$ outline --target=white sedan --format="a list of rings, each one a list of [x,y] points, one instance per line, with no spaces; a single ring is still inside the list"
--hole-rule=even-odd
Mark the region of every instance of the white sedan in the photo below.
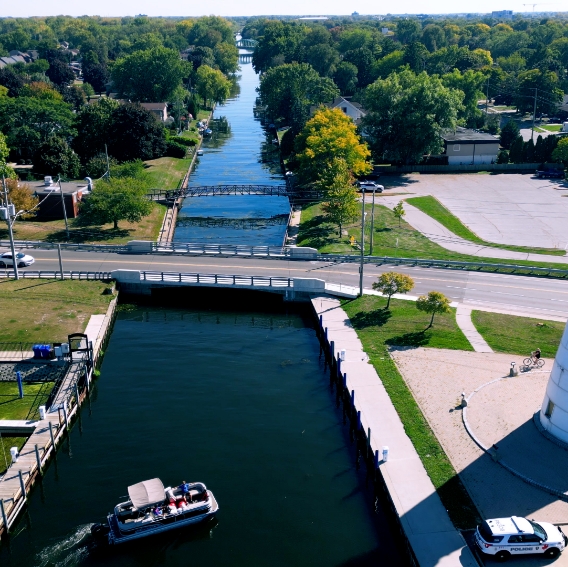
[[[25,254],[21,252],[17,252],[16,255],[17,267],[24,267],[32,265],[35,261],[33,257]],[[11,252],[7,252],[0,255],[0,268],[9,267],[13,267],[14,263],[12,254]]]

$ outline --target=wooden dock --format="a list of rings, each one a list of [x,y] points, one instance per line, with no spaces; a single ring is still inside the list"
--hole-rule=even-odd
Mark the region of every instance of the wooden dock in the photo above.
[[[93,369],[88,366],[79,353],[75,353],[67,372],[58,385],[57,390],[44,419],[34,422],[21,422],[5,421],[5,427],[11,427],[18,424],[33,431],[21,450],[16,462],[12,463],[0,481],[0,536],[11,528],[26,503],[28,494],[37,476],[41,474],[45,465],[54,452],[88,394]],[[110,333],[115,313],[117,299],[113,299],[105,315],[92,315],[85,333],[93,344],[93,356],[96,361]]]

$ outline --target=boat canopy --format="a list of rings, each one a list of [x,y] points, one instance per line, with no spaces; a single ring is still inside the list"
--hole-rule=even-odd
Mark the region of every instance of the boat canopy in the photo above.
[[[165,500],[165,492],[163,484],[161,480],[157,478],[144,481],[128,487],[128,492],[130,499],[135,507],[139,509],[152,504]]]

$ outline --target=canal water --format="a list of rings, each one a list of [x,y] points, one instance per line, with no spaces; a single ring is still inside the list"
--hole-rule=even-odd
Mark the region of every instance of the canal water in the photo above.
[[[184,308],[169,294],[178,307],[128,305],[119,313],[91,399],[83,407],[71,433],[30,498],[28,512],[22,516],[9,542],[0,545],[0,566],[132,566],[283,567],[404,565],[383,512],[373,510],[372,497],[365,487],[364,473],[355,471],[353,451],[319,357],[319,345],[308,313],[271,305],[254,312]],[[221,506],[216,522],[201,528],[184,529],[103,553],[91,547],[88,533],[93,522],[100,521],[127,493],[127,485],[157,476],[167,485],[178,485],[182,480],[206,482]],[[243,297],[242,305],[261,305],[261,295]],[[196,296],[193,304],[211,305],[211,298]],[[225,298],[228,305],[236,298]]]
[[[202,143],[203,156],[199,157],[194,171],[190,177],[190,186],[217,185],[284,185],[285,181],[281,173],[277,148],[254,113],[259,80],[250,63],[241,63],[240,78],[234,94],[225,104],[217,106],[210,124],[213,134]],[[287,197],[243,195],[186,198],[179,213],[174,238],[175,242],[205,242],[211,244],[236,244],[281,246],[285,235],[290,207]]]

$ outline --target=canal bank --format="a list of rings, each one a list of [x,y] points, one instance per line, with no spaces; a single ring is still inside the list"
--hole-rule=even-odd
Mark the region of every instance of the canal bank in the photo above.
[[[89,405],[80,411],[77,424],[28,502],[27,513],[17,525],[18,534],[0,552],[0,563],[11,565],[93,564],[118,565],[186,565],[189,555],[196,564],[228,565],[283,565],[374,565],[383,561],[389,565],[406,565],[393,544],[396,538],[383,511],[372,509],[373,495],[366,490],[364,472],[354,468],[354,453],[340,414],[334,406],[310,313],[296,306],[255,302],[256,310],[223,311],[223,295],[217,289],[206,297],[188,293],[188,306],[164,307],[154,304],[122,304]],[[214,492],[221,507],[217,526],[149,541],[102,558],[92,554],[85,538],[92,522],[99,521],[121,497],[127,485],[157,475],[170,485],[185,479],[204,481]]]

